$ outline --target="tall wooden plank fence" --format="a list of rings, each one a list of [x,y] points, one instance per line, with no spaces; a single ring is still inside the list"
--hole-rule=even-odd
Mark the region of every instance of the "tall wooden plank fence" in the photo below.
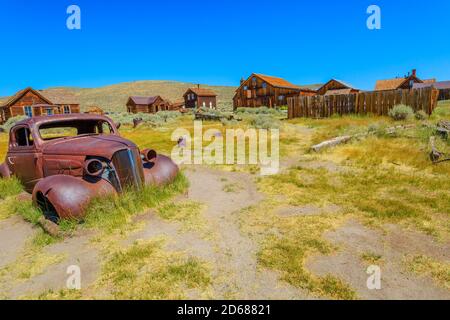
[[[428,114],[431,114],[437,105],[439,91],[433,88],[420,88],[422,89],[384,91],[362,92],[356,94],[321,96],[296,96],[288,98],[288,119],[303,117],[310,118],[326,118],[334,115],[361,114],[388,115],[389,110],[393,108],[395,105],[402,104],[410,106],[415,111],[422,110]]]

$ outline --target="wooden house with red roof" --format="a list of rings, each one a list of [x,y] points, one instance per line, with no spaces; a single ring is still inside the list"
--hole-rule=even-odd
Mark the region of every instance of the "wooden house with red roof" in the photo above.
[[[201,107],[213,109],[217,109],[217,94],[213,91],[209,89],[204,88],[200,88],[200,85],[198,85],[197,88],[188,88],[184,95],[183,94],[184,100],[184,104],[185,108],[201,108]]]
[[[415,84],[423,83],[430,84],[436,82],[436,79],[421,80],[421,79],[417,77],[417,73],[415,69],[405,77],[399,77],[391,79],[379,80],[376,82],[375,91],[385,91],[389,90],[408,89],[413,89]]]
[[[315,90],[305,87],[301,87],[293,84],[281,78],[254,73],[246,80],[242,80],[233,99],[233,103],[234,109],[241,107],[260,107],[265,106],[271,108],[287,105],[287,97],[295,95],[314,95],[316,94]]]
[[[126,105],[127,107],[127,112],[132,113],[156,113],[160,111],[165,111],[170,110],[170,102],[158,95],[158,96],[130,96]]]
[[[6,122],[9,118],[17,116],[27,116],[29,117],[45,115],[63,114],[80,113],[80,106],[77,98],[67,90],[61,89],[43,90],[45,91],[37,90],[29,87],[20,91],[0,104],[0,123]]]

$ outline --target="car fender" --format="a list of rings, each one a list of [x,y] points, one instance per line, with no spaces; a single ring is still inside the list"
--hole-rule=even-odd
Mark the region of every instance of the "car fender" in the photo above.
[[[1,165],[0,163],[0,178],[10,178],[11,176],[11,172],[7,164],[6,163],[2,163]]]
[[[107,181],[103,179],[88,179],[66,175],[55,175],[43,179],[36,184],[33,191],[33,201],[35,205],[42,206],[42,201],[48,201],[54,209],[59,219],[74,219],[81,220],[85,217],[87,207],[92,199],[110,194],[117,193],[114,187]]]
[[[157,155],[156,158],[148,162],[144,162],[144,171],[145,181],[146,185],[153,185],[160,186],[165,185],[173,181],[177,175],[179,171],[178,166],[174,163],[172,159],[166,156],[162,155]]]

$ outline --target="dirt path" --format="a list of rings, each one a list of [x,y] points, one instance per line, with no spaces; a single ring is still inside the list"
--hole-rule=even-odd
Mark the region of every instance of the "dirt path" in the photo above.
[[[191,185],[189,192],[190,199],[207,204],[208,208],[205,213],[208,224],[216,230],[215,248],[217,252],[214,257],[215,275],[218,280],[215,284],[214,288],[219,298],[231,297],[241,299],[293,299],[306,298],[306,295],[278,280],[277,274],[271,271],[258,269],[256,255],[258,248],[252,240],[241,233],[237,220],[236,214],[242,209],[255,204],[262,200],[263,196],[256,191],[252,176],[244,173],[229,173],[204,168],[194,171],[189,171],[188,175]],[[224,187],[229,184],[237,184],[239,190],[235,192],[224,192]]]
[[[191,231],[185,232],[181,231],[181,224],[177,223],[164,221],[152,213],[147,213],[148,226],[131,237],[126,241],[130,243],[139,239],[147,239],[159,236],[164,236],[170,239],[167,250],[184,251],[190,255],[204,259],[212,268],[212,298],[221,299],[233,298],[240,299],[307,299],[308,295],[291,286],[279,280],[277,274],[269,270],[258,269],[256,254],[259,248],[251,239],[241,233],[236,215],[242,209],[258,203],[265,197],[257,192],[252,175],[244,173],[228,172],[201,167],[197,167],[193,169],[188,169],[186,174],[190,182],[190,186],[186,199],[204,204],[206,208],[202,215],[211,236],[206,238],[202,234]],[[196,298],[195,294],[190,298]]]
[[[347,224],[335,231],[324,235],[328,240],[335,244],[340,246],[340,250],[334,255],[328,256],[320,256],[311,258],[307,264],[308,269],[319,275],[331,274],[343,279],[355,289],[359,297],[363,299],[381,299],[385,300],[410,299],[441,299],[446,300],[450,299],[450,292],[444,288],[439,286],[429,277],[423,277],[409,272],[403,264],[404,256],[408,254],[425,255],[437,260],[449,263],[450,259],[450,244],[437,243],[432,237],[406,230],[394,225],[389,226],[386,234],[365,227],[355,220],[350,220]],[[366,270],[369,265],[378,265],[381,269],[381,290],[369,290],[366,285],[368,276]],[[362,259],[362,254],[373,253],[380,257],[380,262],[367,262]]]

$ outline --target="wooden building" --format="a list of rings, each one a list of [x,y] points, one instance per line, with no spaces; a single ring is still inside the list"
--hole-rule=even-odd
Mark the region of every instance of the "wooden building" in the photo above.
[[[355,88],[347,83],[343,81],[335,79],[332,79],[320,87],[317,91],[317,95],[322,95],[326,96],[330,95],[334,95],[351,94],[357,93],[361,90]]]
[[[0,123],[6,122],[9,118],[24,115],[29,117],[45,115],[63,114],[80,113],[80,106],[76,97],[72,94],[64,90],[50,90],[40,91],[29,87],[18,92],[0,105]]]
[[[97,106],[91,106],[87,108],[87,110],[83,113],[87,114],[102,115],[106,114],[105,113],[103,109]]]
[[[412,89],[415,84],[423,84],[421,83],[430,84],[436,82],[436,79],[421,80],[421,79],[417,77],[417,73],[415,69],[405,77],[399,77],[391,79],[379,80],[376,82],[375,91],[397,90],[400,89]]]
[[[170,106],[171,106],[170,102],[166,100],[160,96],[147,97],[137,96],[133,96],[128,99],[127,106],[127,111],[130,113],[156,113],[160,111],[165,111],[170,110]]]
[[[287,97],[294,95],[316,95],[315,90],[305,87],[301,87],[293,84],[281,78],[253,73],[247,80],[241,80],[240,86],[236,91],[233,101],[234,109],[241,107],[260,107],[265,106],[271,108],[287,105]]]
[[[439,90],[439,94],[438,99],[439,101],[446,100],[450,100],[450,81],[438,81],[440,82],[426,83],[422,83],[414,84],[413,89],[420,89],[428,87],[432,87]]]
[[[200,85],[196,88],[190,88],[183,94],[184,100],[184,104],[185,108],[201,108],[201,107],[205,108],[216,109],[217,107],[217,94],[213,91],[209,89],[204,88],[200,88]]]
[[[185,108],[185,100],[183,99],[181,100],[177,100],[171,103],[170,108],[170,110],[174,111],[178,111]]]

